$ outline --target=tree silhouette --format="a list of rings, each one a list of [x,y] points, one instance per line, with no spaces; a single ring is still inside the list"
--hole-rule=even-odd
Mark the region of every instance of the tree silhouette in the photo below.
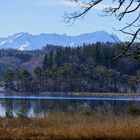
[[[124,20],[126,16],[131,15],[131,17],[133,13],[134,18],[121,29],[117,30],[129,36],[130,36],[129,42],[121,43],[116,43],[119,48],[121,49],[121,53],[117,56],[114,57],[114,60],[115,59],[126,56],[131,56],[134,58],[140,58],[140,47],[139,43],[140,37],[140,0],[108,0],[111,4],[104,8],[103,11],[104,15],[113,15],[120,21],[122,21],[123,18]],[[74,23],[76,19],[84,17],[92,8],[93,10],[95,6],[102,4],[106,1],[104,0],[88,0],[84,1],[78,0],[68,0],[78,5],[81,9],[80,11],[76,11],[72,13],[65,13],[65,15],[64,17],[66,22],[69,23]]]

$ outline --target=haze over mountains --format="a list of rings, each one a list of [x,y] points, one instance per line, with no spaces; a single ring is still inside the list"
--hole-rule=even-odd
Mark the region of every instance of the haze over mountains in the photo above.
[[[21,50],[31,50],[40,49],[47,44],[53,45],[64,46],[69,46],[74,47],[82,45],[85,43],[86,44],[90,44],[98,42],[102,42],[104,43],[109,42],[113,43],[117,41],[118,42],[120,41],[118,37],[116,35],[110,34],[104,31],[98,31],[96,32],[83,34],[75,36],[69,36],[65,34],[62,35],[58,34],[48,34],[44,33],[37,35],[33,35],[28,33],[20,32],[22,33],[17,33],[13,35],[9,36],[6,38],[0,38],[0,49],[5,49],[9,48]]]

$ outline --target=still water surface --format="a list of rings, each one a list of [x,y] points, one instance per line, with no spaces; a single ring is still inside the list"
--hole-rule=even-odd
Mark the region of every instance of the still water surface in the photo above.
[[[110,111],[114,111],[112,112],[116,113],[124,112],[124,110],[128,109],[126,108],[134,102],[134,99],[132,98],[122,97],[124,98],[118,97],[113,98],[106,97],[108,98],[102,97],[66,97],[60,96],[62,97],[41,96],[10,96],[0,95],[0,116],[5,116],[5,113],[9,111],[9,110],[12,111],[15,116],[19,112],[23,113],[30,117],[44,117],[48,115],[48,114],[57,113],[63,113],[61,112],[68,113],[78,113],[84,110],[89,110],[93,112],[103,113],[107,113]],[[139,104],[140,98],[136,98],[135,100],[139,106]]]

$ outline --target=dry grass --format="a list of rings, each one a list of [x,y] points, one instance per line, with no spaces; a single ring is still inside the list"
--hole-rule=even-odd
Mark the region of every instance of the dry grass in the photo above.
[[[12,119],[8,120],[4,118],[0,118],[0,140],[52,140],[60,139],[71,140],[79,139],[94,140],[139,140],[140,138],[140,117],[133,117],[127,116],[123,117],[103,116],[93,116],[67,115],[61,114],[59,115],[52,115],[42,119],[38,118],[30,120],[20,119]]]

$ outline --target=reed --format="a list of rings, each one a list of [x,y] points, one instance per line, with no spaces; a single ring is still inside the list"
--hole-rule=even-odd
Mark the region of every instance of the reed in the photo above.
[[[115,116],[91,115],[87,116],[81,115],[71,115],[61,114],[57,114],[55,115],[51,115],[45,118],[24,119],[18,118],[8,119],[4,118],[0,118],[0,140],[45,140],[66,139],[83,139],[102,140],[135,140],[140,139],[140,117],[136,116],[118,116],[120,117]]]

